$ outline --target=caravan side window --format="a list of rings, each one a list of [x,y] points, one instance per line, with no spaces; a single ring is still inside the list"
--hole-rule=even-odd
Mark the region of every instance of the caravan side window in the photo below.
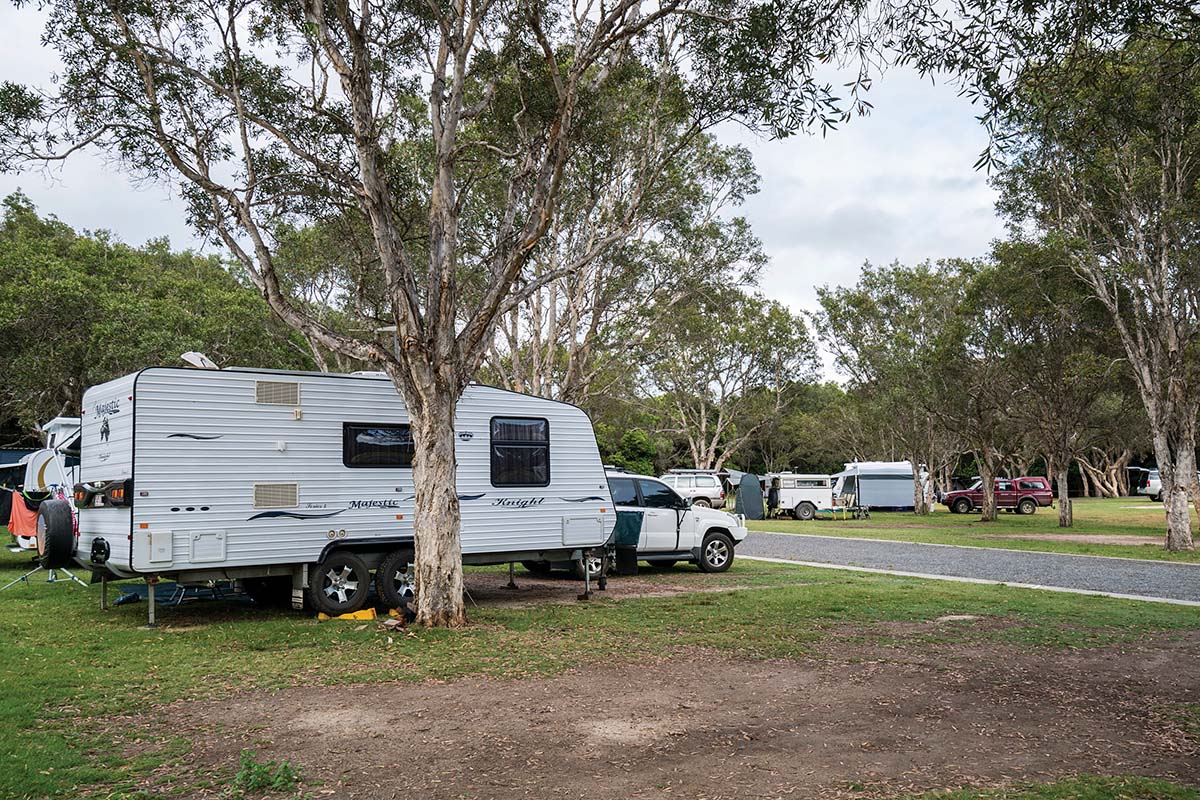
[[[494,417],[491,421],[491,482],[493,486],[519,486],[528,487],[547,486],[550,482],[550,448],[548,419],[538,418]]]
[[[343,426],[343,464],[352,468],[411,468],[415,450],[409,424],[355,423],[345,422]]]

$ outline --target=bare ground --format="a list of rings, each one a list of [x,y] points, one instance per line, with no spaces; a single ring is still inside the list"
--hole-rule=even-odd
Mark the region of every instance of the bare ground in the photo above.
[[[176,703],[159,709],[153,724],[194,741],[188,766],[197,771],[231,771],[242,748],[255,748],[261,758],[292,760],[304,773],[305,790],[320,798],[661,798],[858,797],[963,785],[993,785],[1082,773],[1154,775],[1194,784],[1200,781],[1196,745],[1174,719],[1176,704],[1200,701],[1200,691],[1185,666],[1200,657],[1200,632],[1173,637],[1161,636],[1117,648],[1036,652],[986,645],[878,647],[870,644],[834,644],[810,661],[737,661],[704,651],[673,651],[652,662],[587,668],[549,679],[511,681],[472,678],[449,683],[300,688],[241,694],[221,701]],[[184,792],[193,797],[216,796],[215,790]]]

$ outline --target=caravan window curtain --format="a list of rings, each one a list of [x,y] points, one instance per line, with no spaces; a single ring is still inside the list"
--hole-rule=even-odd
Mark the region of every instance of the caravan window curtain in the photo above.
[[[343,423],[343,464],[351,468],[411,468],[415,450],[409,424],[368,423]]]
[[[493,486],[536,487],[547,486],[550,482],[550,463],[549,422],[542,418],[493,417],[491,421],[491,482]]]

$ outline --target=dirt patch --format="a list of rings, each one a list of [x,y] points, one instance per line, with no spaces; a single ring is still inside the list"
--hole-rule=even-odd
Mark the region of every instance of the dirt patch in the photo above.
[[[1162,536],[1123,535],[1115,534],[1071,534],[1049,533],[1047,534],[979,534],[974,538],[989,539],[1007,539],[1064,542],[1088,544],[1113,545],[1147,545],[1162,546]]]
[[[868,790],[890,793],[960,785],[990,785],[1083,773],[1157,775],[1195,784],[1200,778],[1196,745],[1171,718],[1170,709],[1200,700],[1200,690],[1187,671],[1171,668],[1200,658],[1200,632],[1159,637],[1123,647],[1086,651],[1024,651],[1003,647],[945,646],[899,649],[833,645],[820,660],[747,662],[698,651],[672,653],[654,661],[583,669],[550,679],[507,681],[474,678],[447,683],[305,688],[239,694],[223,701],[179,703],[159,708],[154,727],[185,736],[195,743],[190,768],[229,770],[243,747],[254,747],[262,757],[298,763],[313,796],[343,798],[659,798],[842,797]]]
[[[469,572],[463,577],[469,604],[493,607],[521,607],[551,603],[575,603],[584,589],[584,582],[556,572],[546,577],[538,577],[519,569],[515,573],[516,589],[508,588],[508,574],[498,572]],[[620,577],[608,580],[606,590],[600,591],[596,582],[592,582],[593,596],[597,599],[620,600],[645,597],[670,597],[682,594],[724,592],[733,591],[750,587],[719,576],[703,576],[712,579],[701,585],[696,582],[697,572],[651,571],[645,575]]]

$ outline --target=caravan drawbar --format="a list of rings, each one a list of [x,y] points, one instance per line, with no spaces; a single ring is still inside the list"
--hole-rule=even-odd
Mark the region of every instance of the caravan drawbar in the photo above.
[[[171,577],[183,584],[237,579],[251,591],[291,587],[293,606],[304,601],[331,615],[357,610],[366,602],[372,572],[381,600],[398,606],[411,591],[413,544],[413,442],[404,403],[387,377],[227,368],[219,370],[153,367],[89,389],[83,397],[80,478],[74,492],[79,532],[50,530],[47,542],[74,541],[65,557],[103,577]],[[575,560],[609,540],[616,520],[591,420],[574,405],[472,384],[457,404],[455,428],[462,557],[466,564],[495,564],[526,560]]]

